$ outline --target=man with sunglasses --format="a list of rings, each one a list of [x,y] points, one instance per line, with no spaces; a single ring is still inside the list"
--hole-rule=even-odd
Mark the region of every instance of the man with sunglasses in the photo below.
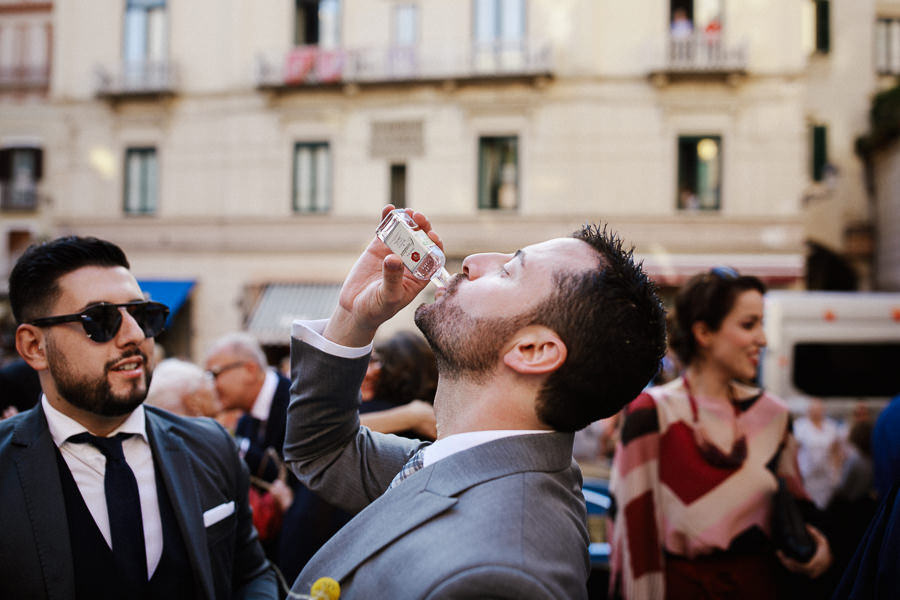
[[[120,247],[96,238],[67,237],[30,247],[14,266],[9,283],[10,304],[17,323],[16,346],[23,359],[39,373],[43,395],[37,406],[0,424],[0,597],[63,598],[164,597],[170,598],[277,597],[275,580],[255,534],[247,501],[248,475],[230,435],[210,419],[186,419],[143,404],[151,378],[154,337],[162,331],[169,311],[163,304],[145,300]]]

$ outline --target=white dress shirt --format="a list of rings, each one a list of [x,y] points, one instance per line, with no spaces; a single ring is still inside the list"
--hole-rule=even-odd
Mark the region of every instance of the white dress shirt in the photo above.
[[[76,443],[67,441],[71,436],[88,431],[84,426],[52,407],[46,397],[42,396],[42,404],[52,439],[59,449],[70,470],[88,509],[108,545],[112,548],[111,535],[104,485],[106,458],[97,448],[87,443]],[[158,502],[153,458],[146,431],[144,407],[139,405],[128,417],[122,425],[110,433],[109,438],[121,432],[135,434],[122,442],[124,456],[136,479],[141,503],[148,576],[152,576],[160,561],[163,549],[162,525]]]
[[[506,437],[530,434],[546,434],[552,432],[545,430],[487,430],[459,433],[439,439],[425,448],[423,455],[423,468],[453,454],[487,442]],[[372,351],[372,344],[362,347],[348,347],[337,344],[323,337],[322,333],[329,320],[298,320],[293,323],[292,330],[292,337],[304,342],[326,353],[343,358],[354,359],[364,356]]]

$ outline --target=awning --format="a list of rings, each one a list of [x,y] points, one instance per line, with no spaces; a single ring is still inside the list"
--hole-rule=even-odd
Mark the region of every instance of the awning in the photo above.
[[[336,306],[341,288],[341,284],[277,283],[266,285],[251,315],[247,328],[263,345],[286,345],[290,344],[291,324],[296,319],[312,320],[326,318],[330,316]]]
[[[170,309],[170,313],[166,323],[167,329],[171,326],[175,316],[179,310],[188,298],[195,283],[195,280],[138,280],[139,285],[144,293],[148,296],[148,299],[165,304]]]

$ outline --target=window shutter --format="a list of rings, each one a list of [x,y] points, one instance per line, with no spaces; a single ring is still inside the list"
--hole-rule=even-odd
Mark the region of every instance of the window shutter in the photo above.
[[[830,0],[816,0],[816,51],[822,53],[829,53],[830,49]]]
[[[817,125],[812,127],[812,177],[814,181],[822,181],[824,176],[824,168],[827,161],[827,127],[823,125]]]

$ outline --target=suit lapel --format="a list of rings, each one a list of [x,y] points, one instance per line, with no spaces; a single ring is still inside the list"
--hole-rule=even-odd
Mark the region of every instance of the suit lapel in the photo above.
[[[365,508],[326,543],[307,564],[297,581],[295,592],[308,593],[309,587],[319,577],[331,577],[341,582],[374,554],[415,528],[454,506],[458,501],[457,495],[468,488],[493,479],[524,471],[561,471],[571,466],[574,435],[567,433],[548,433],[507,437],[480,445],[445,458],[419,471],[394,489],[388,491]]]
[[[18,425],[13,437],[13,444],[18,447],[15,457],[16,465],[26,503],[28,514],[44,576],[48,598],[67,598],[74,586],[74,571],[65,505],[54,446],[41,405],[37,405]]]
[[[409,480],[378,499],[362,511],[327,542],[307,565],[298,581],[301,593],[308,593],[309,587],[317,578],[326,576],[342,581],[371,556],[392,542],[430,519],[454,506],[459,500],[434,494],[424,490],[424,480],[415,485]]]
[[[214,599],[214,589],[211,564],[206,542],[206,536],[200,504],[199,495],[191,465],[188,459],[188,451],[180,437],[170,432],[166,426],[160,422],[151,411],[146,411],[148,436],[163,482],[176,515],[192,567],[206,598]]]

